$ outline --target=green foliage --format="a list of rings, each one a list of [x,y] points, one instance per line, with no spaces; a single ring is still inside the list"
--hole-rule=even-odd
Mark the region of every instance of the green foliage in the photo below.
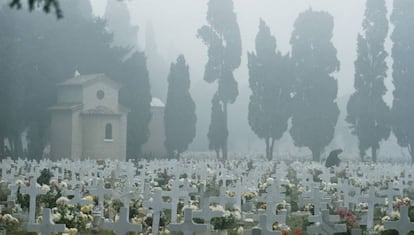
[[[371,0],[367,0],[367,6],[363,23],[363,28],[365,35],[358,35],[358,57],[355,63],[355,77],[354,86],[356,90],[354,94],[350,97],[347,107],[348,114],[346,119],[351,125],[353,134],[358,137],[360,154],[361,158],[363,158],[367,149],[371,148],[372,152],[372,160],[376,162],[376,152],[379,147],[379,142],[388,138],[390,134],[389,108],[382,98],[386,92],[386,88],[384,84],[384,79],[386,76],[387,67],[385,59],[388,55],[384,48],[384,44],[388,31],[387,11],[385,5],[385,1]]]
[[[37,179],[37,183],[40,185],[49,185],[50,181],[50,180],[53,175],[50,171],[49,169],[45,168],[41,171],[41,172],[40,176]]]
[[[411,159],[414,164],[414,126],[412,122],[414,119],[414,110],[411,102],[414,100],[414,61],[411,56],[414,55],[414,34],[413,30],[414,24],[414,1],[406,0],[394,0],[393,3],[394,8],[391,17],[391,21],[394,25],[394,29],[391,36],[393,43],[392,53],[393,63],[393,82],[395,89],[393,93],[394,98],[392,108],[392,128],[400,146],[408,147],[411,155]]]
[[[148,71],[146,65],[146,59],[144,53],[136,51],[132,54],[130,58],[125,61],[121,67],[123,72],[120,72],[120,80],[123,85],[120,91],[120,103],[130,109],[127,122],[127,158],[137,158],[141,153],[141,146],[148,140],[149,134],[149,123],[151,119],[151,99],[149,79]]]
[[[261,19],[258,33],[256,37],[256,53],[253,52],[248,54],[249,79],[249,83],[252,93],[250,96],[249,110],[248,115],[249,125],[258,137],[265,140],[266,146],[266,157],[271,161],[273,151],[274,141],[280,139],[288,127],[288,120],[291,114],[290,110],[291,100],[290,94],[293,81],[291,71],[289,67],[289,57],[281,55],[276,49],[276,39],[271,35],[269,27]]]
[[[290,133],[296,146],[301,147],[307,147],[312,151],[313,161],[319,161],[320,155],[324,148],[330,143],[333,138],[339,114],[339,110],[336,103],[337,93],[337,81],[331,74],[339,70],[339,62],[336,56],[337,52],[331,41],[332,37],[334,22],[332,16],[326,12],[319,12],[309,9],[299,15],[295,22],[290,42],[292,46],[292,64],[294,72],[295,80],[292,105],[292,126]]]
[[[171,64],[170,73],[168,77],[168,92],[164,118],[166,139],[164,143],[170,157],[177,157],[182,153],[188,149],[188,145],[192,142],[196,134],[196,123],[195,104],[189,91],[190,86],[189,67],[186,63],[184,56],[180,55],[177,59],[177,62]]]
[[[226,127],[225,129],[225,116],[223,108],[223,106],[220,102],[217,93],[213,98],[212,102],[212,106],[211,119],[208,133],[209,147],[210,150],[215,150],[215,151],[218,157],[219,156],[219,152],[224,149],[224,145],[228,136],[228,131]]]
[[[135,47],[137,43],[138,39],[138,26],[132,26],[130,23],[130,13],[127,5],[125,1],[109,0],[111,1],[107,1],[104,17],[109,30],[113,33],[114,41],[114,45],[125,47]]]
[[[28,0],[27,3],[28,1],[29,10],[32,11],[36,8],[34,7],[38,5],[42,6],[43,11],[49,14],[50,10],[54,10],[57,17],[57,18],[61,18],[63,17],[63,13],[60,7],[59,2],[58,0]],[[9,4],[10,7],[13,8],[21,9],[22,5],[22,0],[11,0],[11,2]]]
[[[43,150],[48,141],[49,113],[47,109],[56,103],[56,84],[72,77],[76,70],[83,74],[104,73],[122,84],[123,88],[120,92],[120,103],[131,109],[128,121],[128,148],[132,156],[137,156],[141,146],[148,138],[148,125],[150,118],[150,106],[151,98],[145,56],[142,52],[131,52],[129,48],[113,47],[113,35],[107,31],[105,21],[92,15],[92,9],[89,1],[79,0],[60,0],[61,7],[65,10],[65,18],[58,21],[49,21],[49,17],[38,11],[31,13],[22,12],[17,15],[8,8],[0,8],[0,30],[5,33],[0,34],[0,53],[4,55],[9,59],[0,61],[0,76],[8,79],[0,80],[0,108],[6,112],[0,112],[0,127],[1,139],[8,137],[11,141],[13,157],[22,156],[22,145],[19,137],[24,130],[28,128],[28,148],[29,158],[42,158]],[[26,30],[16,30],[24,27]]]
[[[218,80],[218,90],[215,95],[218,98],[213,98],[213,102],[216,102],[215,99],[222,103],[222,109],[224,114],[224,118],[212,119],[212,121],[221,121],[224,123],[210,123],[209,137],[212,129],[219,127],[224,128],[220,134],[221,143],[214,143],[214,149],[222,149],[224,159],[227,158],[227,103],[234,103],[238,95],[238,90],[237,83],[232,72],[239,67],[241,62],[241,41],[240,30],[237,22],[237,18],[233,8],[233,0],[210,0],[208,3],[207,20],[207,24],[199,29],[197,36],[202,39],[204,43],[208,48],[208,55],[209,59],[205,67],[204,80],[210,83]],[[209,138],[210,142],[210,148],[211,150],[212,141],[217,142]]]

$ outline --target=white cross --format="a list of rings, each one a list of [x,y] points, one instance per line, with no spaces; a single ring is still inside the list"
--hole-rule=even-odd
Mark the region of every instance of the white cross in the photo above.
[[[105,222],[107,221],[104,222],[103,227],[105,229],[114,231],[116,235],[124,235],[128,233],[129,232],[142,232],[142,225],[140,224],[133,224],[129,222],[129,208],[127,207],[122,207],[120,208],[119,219],[115,223]]]
[[[152,199],[152,201],[147,200],[143,202],[143,206],[153,209],[152,235],[157,235],[158,233],[159,224],[160,218],[160,213],[165,209],[170,209],[171,205],[168,203],[163,202],[162,193],[158,188],[154,193]]]
[[[178,180],[174,180],[172,183],[172,186],[171,191],[164,191],[162,192],[164,196],[166,196],[170,197],[171,201],[171,221],[172,223],[176,223],[177,221],[177,209],[178,203],[180,198],[184,198],[184,204],[188,204],[187,203],[190,199],[188,192],[180,190],[179,186],[179,182]]]
[[[388,188],[385,190],[380,191],[380,195],[382,196],[386,196],[386,197],[388,200],[388,204],[387,213],[390,214],[392,213],[393,209],[393,204],[392,202],[394,198],[394,196],[398,196],[401,194],[398,191],[394,190],[393,185],[390,183],[387,184]]]
[[[98,196],[98,206],[101,210],[102,209],[104,208],[103,203],[104,203],[104,199],[105,195],[109,195],[113,192],[112,191],[111,189],[106,189],[105,186],[103,179],[99,179],[97,184],[96,187],[96,188],[89,189],[90,193],[93,195]]]
[[[267,216],[263,214],[259,216],[259,222],[257,226],[255,227],[250,231],[245,231],[244,235],[281,235],[281,231],[273,231],[272,229],[268,229],[267,223],[268,225]]]
[[[316,216],[310,216],[309,219],[310,222],[319,222],[319,225],[313,225],[309,226],[307,230],[308,234],[313,234],[332,235],[338,233],[346,232],[347,229],[345,224],[335,224],[332,222],[337,222],[341,221],[338,215],[329,215],[329,211],[327,210],[322,210],[320,215]]]
[[[55,224],[52,219],[51,214],[51,209],[47,208],[43,208],[42,215],[42,221],[40,224],[30,223],[27,226],[27,231],[32,232],[40,232],[40,234],[45,235],[50,235],[54,233],[55,232],[64,232],[66,228],[66,224]]]
[[[48,193],[42,190],[37,187],[37,182],[35,178],[34,177],[30,179],[30,186],[21,188],[21,193],[24,194],[28,194],[30,198],[29,207],[29,218],[28,222],[31,223],[35,223],[36,202],[36,197],[39,195],[43,195]]]
[[[373,228],[374,213],[374,209],[375,205],[379,204],[384,205],[385,203],[385,199],[380,197],[376,197],[376,191],[375,187],[371,186],[369,189],[368,198],[367,200],[368,204],[367,223],[367,229],[369,229]]]
[[[385,221],[384,223],[384,227],[387,229],[392,229],[397,230],[400,235],[407,235],[409,232],[414,231],[414,222],[411,222],[409,217],[408,215],[408,211],[409,207],[406,205],[402,205],[400,208],[400,219],[396,221]]]
[[[194,211],[193,215],[194,215],[195,218],[199,218],[204,219],[205,222],[203,223],[210,223],[210,220],[213,218],[218,217],[222,217],[224,214],[224,212],[220,211],[214,211],[210,209],[210,202],[208,197],[203,197],[201,201],[201,210],[199,211]]]
[[[192,209],[190,208],[185,208],[184,211],[184,222],[179,224],[175,223],[173,223],[169,224],[169,227],[170,231],[178,232],[179,231],[183,232],[184,235],[192,235],[194,231],[195,232],[199,232],[204,233],[202,232],[207,232],[208,226],[209,225],[201,224],[194,224],[193,222],[193,218]]]

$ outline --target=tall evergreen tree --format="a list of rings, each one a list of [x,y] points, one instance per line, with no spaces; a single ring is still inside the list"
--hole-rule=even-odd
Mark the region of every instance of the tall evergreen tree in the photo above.
[[[163,57],[159,52],[157,47],[155,31],[153,25],[150,21],[146,23],[145,46],[145,52],[147,56],[147,63],[150,76],[151,92],[153,96],[158,98],[165,102],[166,100],[166,96],[168,88],[167,75],[168,77],[168,64]]]
[[[218,159],[220,155],[220,151],[225,147],[223,145],[228,137],[228,131],[225,127],[224,125],[225,121],[224,120],[225,116],[222,104],[220,101],[219,97],[216,93],[212,100],[211,120],[208,133],[209,147],[210,150],[214,150],[216,153]]]
[[[413,58],[414,52],[414,34],[413,30],[414,26],[414,1],[410,0],[394,0],[393,4],[394,8],[391,17],[391,21],[395,26],[391,36],[393,43],[392,53],[393,63],[393,82],[395,89],[393,93],[394,97],[392,109],[392,123],[393,131],[396,136],[400,146],[407,147],[410,153],[412,163],[414,163],[414,127],[413,123],[414,117],[414,107],[413,103],[414,97],[414,62]]]
[[[256,37],[256,53],[253,52],[248,54],[249,82],[252,93],[250,99],[248,116],[249,124],[252,129],[258,137],[265,140],[266,150],[266,156],[270,161],[273,157],[273,150],[275,141],[280,139],[286,131],[288,127],[288,120],[291,115],[290,109],[291,101],[290,95],[292,86],[292,76],[289,69],[289,56],[283,57],[280,52],[277,52],[276,39],[272,36],[269,28],[263,20],[260,20],[259,31]]]
[[[296,146],[303,147],[307,147],[311,150],[314,161],[319,161],[321,153],[325,147],[330,143],[333,138],[339,114],[339,110],[335,100],[337,96],[337,81],[331,74],[339,70],[339,62],[336,56],[337,52],[331,41],[334,24],[333,17],[326,12],[320,12],[309,9],[299,15],[294,24],[294,28],[290,42],[292,46],[292,64],[295,75],[295,83],[292,109],[292,125],[290,132]]]
[[[120,68],[122,72],[118,73],[120,77],[120,80],[123,86],[120,91],[120,103],[130,109],[127,122],[127,159],[137,159],[141,154],[141,148],[144,143],[146,143],[149,137],[149,123],[151,119],[151,96],[148,71],[146,65],[146,58],[143,52],[135,51],[130,58],[123,63]]]
[[[205,67],[204,80],[210,83],[217,81],[218,85],[217,95],[223,109],[224,119],[222,124],[212,124],[209,126],[223,126],[226,133],[228,132],[227,117],[227,105],[234,103],[238,95],[237,83],[233,75],[233,71],[239,67],[241,62],[241,41],[240,30],[237,22],[237,18],[233,8],[233,0],[210,0],[208,3],[207,20],[207,24],[198,30],[198,37],[202,39],[204,43],[208,48],[208,55],[209,59]],[[227,134],[221,145],[223,158],[227,160]]]
[[[138,42],[138,26],[132,26],[130,22],[130,15],[128,7],[125,1],[108,0],[106,8],[104,18],[106,19],[106,23],[109,30],[113,33],[114,41],[114,45],[122,47],[136,47]]]
[[[366,5],[365,18],[363,22],[363,27],[364,35],[359,34],[357,44],[358,48],[357,52],[358,56],[355,62],[355,77],[354,86],[356,90],[354,94],[350,97],[347,107],[348,114],[346,119],[351,126],[354,135],[358,136],[360,156],[363,160],[367,149],[371,148],[373,162],[377,162],[377,152],[381,140],[385,140],[389,137],[390,133],[389,108],[382,98],[386,92],[386,88],[384,84],[384,79],[386,76],[387,67],[385,59],[388,55],[384,48],[384,43],[388,33],[388,27],[387,12],[385,4],[385,0],[367,0]]]
[[[186,63],[184,56],[180,55],[177,59],[177,62],[171,64],[170,72],[168,78],[168,89],[167,100],[165,108],[165,114],[164,118],[165,128],[165,133],[166,139],[164,143],[170,157],[174,157],[178,158],[180,154],[187,150],[189,145],[194,139],[196,132],[196,123],[195,104],[189,91],[190,85],[189,67]]]

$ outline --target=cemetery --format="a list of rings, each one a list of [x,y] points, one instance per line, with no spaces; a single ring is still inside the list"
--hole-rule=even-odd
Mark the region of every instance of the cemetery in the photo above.
[[[414,235],[414,28],[414,0],[117,0],[0,0],[0,235],[360,235]]]
[[[7,234],[196,234],[276,234],[291,235],[314,234],[380,234],[384,235],[401,234],[411,234],[414,229],[414,211],[411,205],[413,190],[412,166],[383,163],[376,164],[344,162],[338,167],[327,168],[320,163],[299,161],[273,161],[232,158],[226,161],[219,161],[208,155],[195,157],[189,154],[179,160],[105,161],[88,160],[78,161],[62,160],[58,161],[44,160],[38,162],[31,160],[1,160],[1,215],[0,234]]]

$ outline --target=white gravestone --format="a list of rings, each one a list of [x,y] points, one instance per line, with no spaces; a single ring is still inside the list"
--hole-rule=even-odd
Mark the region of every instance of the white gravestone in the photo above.
[[[193,218],[192,209],[190,208],[185,208],[184,211],[184,222],[179,224],[175,223],[173,223],[169,224],[169,227],[170,231],[177,232],[181,231],[185,235],[192,235],[194,231],[195,232],[199,232],[203,233],[207,232],[208,228],[208,225],[202,224],[194,224],[193,222]]]
[[[55,224],[52,219],[51,213],[51,209],[47,208],[44,208],[42,212],[42,220],[41,224],[29,223],[27,227],[27,231],[32,232],[40,232],[41,235],[50,235],[56,232],[64,232],[67,225],[63,224]]]
[[[398,231],[399,235],[407,235],[409,232],[414,231],[414,222],[411,222],[409,217],[408,215],[409,207],[406,205],[402,205],[400,209],[400,219],[396,221],[385,221],[384,224],[384,228],[387,229],[393,229]]]
[[[119,219],[114,223],[113,223],[105,221],[103,224],[103,228],[107,230],[111,230],[115,232],[115,234],[120,235],[124,235],[128,233],[129,232],[142,232],[142,225],[140,224],[133,224],[129,222],[129,208],[127,207],[122,207],[120,208]]]

